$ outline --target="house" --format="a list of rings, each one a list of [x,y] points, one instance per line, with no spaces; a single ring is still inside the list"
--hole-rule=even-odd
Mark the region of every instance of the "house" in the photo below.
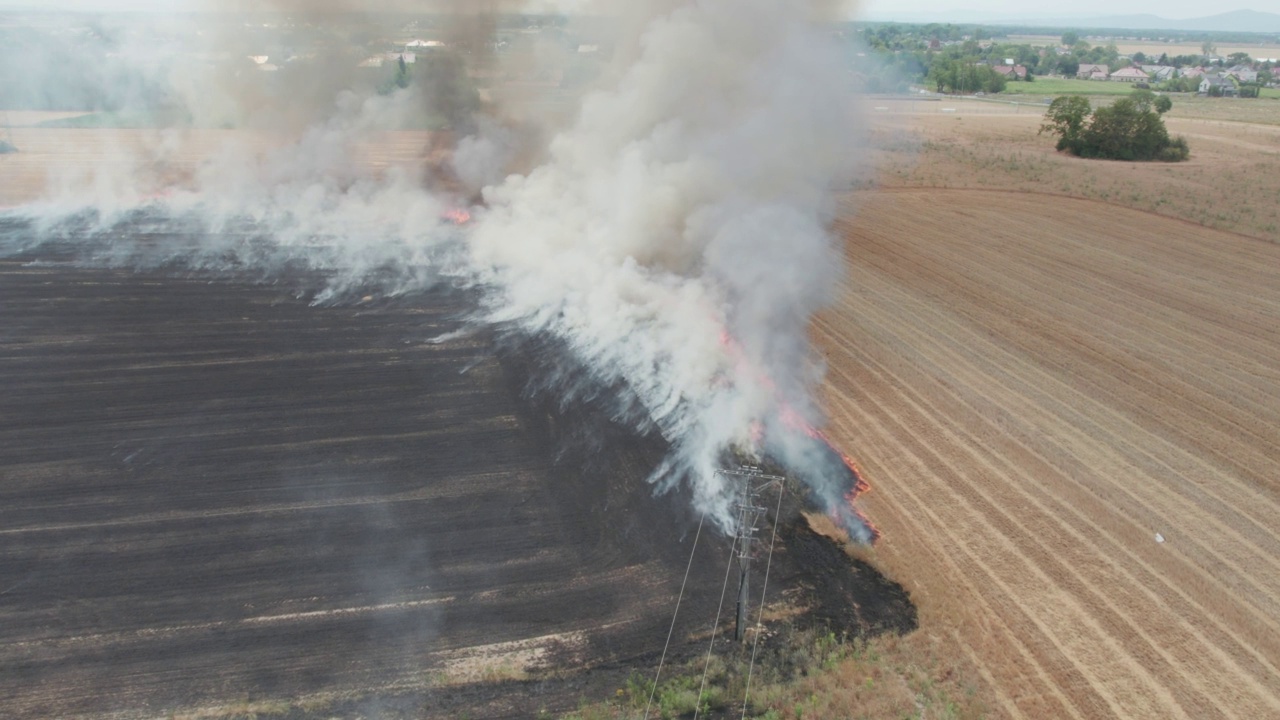
[[[1100,69],[1093,72],[1087,79],[1094,80],[1105,81],[1109,79],[1109,74],[1105,69]]]
[[[1233,97],[1239,94],[1234,82],[1228,77],[1215,75],[1213,76],[1205,76],[1202,80],[1198,89],[1199,94],[1204,95],[1219,94],[1223,96]]]
[[[1193,78],[1204,77],[1207,73],[1205,69],[1201,67],[1193,67],[1184,69],[1180,72],[1180,76],[1183,77]]]
[[[1141,69],[1146,72],[1152,81],[1157,82],[1163,82],[1172,79],[1175,75],[1177,69],[1171,66],[1153,65],[1140,65]]]
[[[1076,77],[1084,79],[1098,79],[1095,75],[1100,72],[1103,74],[1101,79],[1105,79],[1109,75],[1109,71],[1106,65],[1080,63]]]
[[[996,72],[1011,80],[1015,79],[1020,80],[1025,80],[1027,75],[1027,68],[1022,65],[1001,65],[991,68]]]
[[[443,48],[445,44],[443,42],[436,40],[428,40],[414,39],[406,42],[404,44],[406,48],[438,49]]]
[[[1245,65],[1236,65],[1224,71],[1224,75],[1234,76],[1239,81],[1245,83],[1252,83],[1257,81],[1258,73],[1249,66]]]
[[[1146,82],[1150,80],[1150,76],[1138,67],[1131,66],[1122,68],[1111,74],[1109,79],[1112,81],[1131,82]]]

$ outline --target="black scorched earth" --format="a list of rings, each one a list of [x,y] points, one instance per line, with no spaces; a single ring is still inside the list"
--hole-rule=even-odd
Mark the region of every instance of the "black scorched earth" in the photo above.
[[[444,290],[407,298],[310,306],[306,273],[267,280],[209,276],[174,266],[148,270],[88,268],[64,248],[46,247],[0,258],[0,700],[5,718],[148,717],[278,700],[326,697],[322,715],[401,717],[526,717],[611,693],[632,670],[651,674],[663,645],[698,522],[678,492],[656,497],[646,479],[666,450],[660,440],[619,427],[589,402],[562,403],[527,393],[528,373],[553,360],[531,343],[498,343],[485,331],[437,343],[468,309],[466,294]],[[769,591],[807,607],[801,622],[825,622],[854,633],[913,628],[915,613],[901,588],[846,558],[835,544],[810,532],[788,502]],[[703,532],[673,639],[677,656],[699,652],[718,605],[729,548],[727,539]],[[2,230],[11,248],[27,229],[12,223]]]

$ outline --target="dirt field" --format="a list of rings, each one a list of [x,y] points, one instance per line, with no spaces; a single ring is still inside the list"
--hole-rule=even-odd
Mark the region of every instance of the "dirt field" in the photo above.
[[[886,533],[873,557],[907,585],[920,605],[923,632],[947,635],[993,688],[996,714],[1011,717],[1259,718],[1280,716],[1280,487],[1280,364],[1280,246],[1100,202],[993,191],[904,189],[851,195],[839,226],[849,255],[849,279],[838,306],[818,322],[815,335],[830,364],[827,398],[837,440],[855,450],[875,489],[866,506]]]
[[[1166,123],[1172,135],[1184,135],[1191,145],[1191,160],[1180,163],[1131,163],[1084,160],[1055,152],[1051,137],[1037,134],[1044,112],[1043,106],[914,100],[876,100],[871,103],[874,126],[874,171],[866,177],[867,185],[886,187],[929,187],[1001,189],[1096,199],[1280,243],[1280,174],[1274,171],[1280,159],[1280,126],[1179,116],[1182,102],[1177,100]],[[1143,222],[1142,215],[1134,215],[1134,222]]]
[[[248,131],[123,129],[105,128],[81,129],[55,129],[16,125],[11,134],[19,152],[0,156],[0,170],[6,180],[0,184],[0,209],[51,196],[72,196],[89,192],[108,197],[114,192],[140,192],[145,195],[185,186],[197,164],[231,144],[260,154],[286,141],[286,137]],[[433,133],[426,131],[404,131],[372,134],[351,153],[374,172],[393,166],[420,162],[432,152]]]
[[[1043,110],[1029,107],[876,102],[875,175],[844,199],[838,229],[847,245],[850,274],[839,303],[814,328],[830,367],[826,394],[836,443],[856,456],[874,487],[864,506],[886,535],[867,557],[909,588],[922,613],[920,632],[982,679],[993,715],[1012,717],[1262,718],[1280,715],[1280,403],[1280,222],[1280,127],[1170,117],[1170,129],[1191,139],[1193,160],[1177,165],[1088,162],[1060,155],[1036,131]],[[511,482],[530,489],[553,483],[545,415],[521,410],[506,387],[466,384],[457,373],[488,350],[403,344],[446,326],[447,308],[309,309],[287,290],[114,276],[42,277],[8,266],[0,329],[9,392],[0,408],[6,477],[28,477],[2,497],[19,552],[6,552],[0,591],[2,661],[22,672],[0,677],[0,706],[30,717],[119,709],[231,706],[342,688],[315,700],[319,715],[369,710],[353,699],[377,677],[392,705],[408,715],[471,709],[472,717],[499,716],[611,692],[608,685],[538,676],[554,653],[598,637],[574,662],[652,661],[641,638],[662,621],[685,557],[670,547],[651,565],[616,544],[642,474],[643,447],[611,455],[631,480],[623,494],[580,499],[599,522],[560,525],[565,497],[541,489],[507,516],[487,504]],[[458,442],[500,444],[507,481],[461,467],[447,487],[424,489],[415,468],[467,458],[391,422],[392,411],[434,402],[460,427]],[[140,132],[62,130],[15,136],[38,152],[0,160],[29,173],[3,190],[27,198],[43,185],[40,163],[80,147],[71,165],[111,164],[111,142],[139,142]],[[448,521],[433,517],[435,492],[461,513],[482,506],[473,535],[519,526],[501,545],[442,558]],[[234,536],[240,550],[221,558],[209,597],[184,594],[187,569],[162,558],[211,553],[205,532]],[[53,501],[29,493],[41,463],[78,462],[80,482],[102,482],[102,503],[83,503],[71,480]],[[218,463],[250,451],[278,476],[254,494]],[[418,157],[428,139],[400,133],[369,152],[375,163]],[[182,371],[191,351],[228,360],[216,385]],[[457,623],[424,655],[411,632],[442,613]],[[40,410],[39,397],[68,380],[88,401]],[[532,587],[546,616],[512,616],[510,603]],[[293,361],[311,346],[328,348],[298,386]],[[132,347],[163,317],[184,317],[149,346]],[[179,169],[219,142],[215,132],[172,162]],[[269,408],[279,403],[315,420],[284,426]],[[322,661],[352,644],[365,654],[338,668]],[[132,445],[162,450],[155,465],[139,467]],[[189,514],[208,503],[229,511],[199,522]],[[132,373],[138,384],[97,385],[115,373]],[[58,601],[81,586],[102,601]],[[197,405],[160,402],[181,386]],[[377,559],[365,579],[335,577]],[[220,438],[217,453],[199,450],[194,437]],[[130,424],[122,431],[100,407],[115,407]],[[255,548],[275,544],[299,566]],[[442,580],[416,584],[404,566]],[[174,368],[144,383],[140,368]],[[350,390],[353,381],[374,394],[366,404]],[[32,466],[19,448],[45,448]],[[498,569],[481,551],[509,554]],[[111,561],[87,565],[96,545]],[[556,619],[567,602],[581,618]],[[457,395],[433,390],[437,374]],[[318,541],[331,562],[308,554]],[[557,556],[584,558],[573,571]],[[379,473],[371,491],[363,467]]]

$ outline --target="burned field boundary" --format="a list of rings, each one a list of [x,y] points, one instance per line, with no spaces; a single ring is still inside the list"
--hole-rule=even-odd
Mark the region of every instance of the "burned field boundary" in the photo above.
[[[60,253],[0,258],[0,571],[0,704],[6,717],[151,716],[313,698],[317,714],[344,712],[398,716],[524,717],[611,692],[631,671],[651,672],[665,637],[698,522],[678,493],[655,497],[646,479],[663,453],[662,442],[626,431],[586,401],[565,405],[528,393],[527,371],[545,360],[499,344],[487,331],[430,343],[458,328],[469,301],[456,291],[317,308],[308,305],[305,276],[264,283],[212,278],[173,268],[145,270],[84,268]],[[809,608],[795,623],[821,623],[855,634],[911,629],[916,617],[904,591],[795,521],[799,504],[789,501],[769,593]],[[701,650],[719,599],[729,543],[704,528],[675,632],[677,657]]]

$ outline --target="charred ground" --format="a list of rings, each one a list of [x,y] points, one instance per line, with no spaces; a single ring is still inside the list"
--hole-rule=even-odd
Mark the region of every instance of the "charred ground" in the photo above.
[[[407,299],[310,306],[316,278],[300,273],[267,282],[210,277],[172,266],[147,270],[86,268],[68,250],[47,247],[0,259],[0,542],[0,704],[7,717],[145,716],[273,699],[324,698],[323,711],[398,716],[524,717],[608,693],[633,670],[651,671],[662,645],[698,523],[678,491],[656,498],[646,479],[666,450],[660,438],[622,428],[598,395],[566,402],[531,390],[530,379],[558,361],[547,344],[496,339],[487,331],[429,342],[459,328],[472,300],[448,289]],[[787,502],[770,591],[809,609],[793,624],[820,624],[855,634],[911,629],[916,617],[904,591],[810,531]],[[674,638],[678,657],[700,652],[718,603],[729,544],[704,528]],[[27,229],[10,225],[9,240]]]

